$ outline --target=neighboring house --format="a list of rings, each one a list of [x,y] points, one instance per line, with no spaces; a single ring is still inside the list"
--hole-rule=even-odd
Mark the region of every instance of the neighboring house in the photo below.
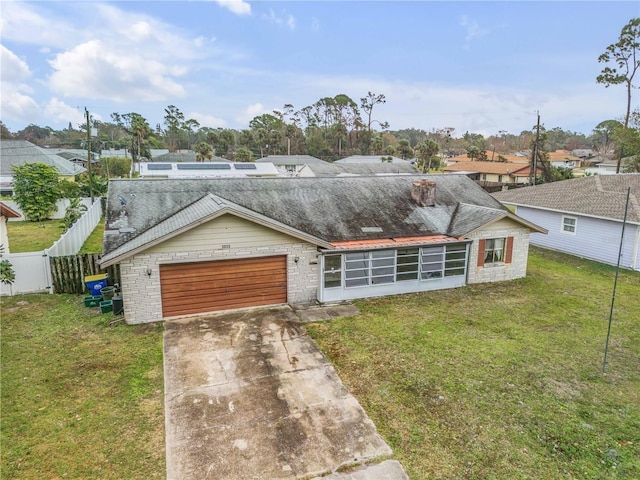
[[[88,164],[86,151],[80,151],[76,149],[71,150],[47,148],[47,151],[55,154],[64,158],[77,165],[87,168]],[[98,165],[100,156],[99,154],[92,154],[92,165]]]
[[[64,179],[74,181],[75,176],[86,171],[84,167],[75,164],[60,156],[50,152],[46,149],[37,146],[25,140],[0,140],[0,183],[3,193],[7,194],[12,192],[11,184],[13,180],[14,173],[11,167],[34,163],[43,163],[54,167],[57,171],[60,179]]]
[[[411,162],[394,156],[382,155],[354,155],[337,160],[333,163],[342,164],[371,164],[382,163],[405,164],[410,164]]]
[[[458,287],[468,284],[516,279],[526,275],[529,234],[545,230],[515,215],[463,175],[369,176],[333,178],[252,178],[175,180],[145,179],[117,179],[110,182],[107,200],[102,267],[120,263],[126,320],[130,323],[154,322],[178,316],[259,305],[337,302],[351,299]]]
[[[140,164],[140,177],[167,178],[209,178],[222,177],[226,178],[231,177],[274,177],[280,175],[278,170],[272,163],[263,163],[259,164],[253,163],[213,162],[192,162],[186,163],[148,162],[144,162]]]
[[[531,243],[544,247],[609,264],[617,264],[624,214],[627,189],[631,187],[631,199],[628,210],[621,263],[625,267],[640,271],[640,174],[619,174],[621,175],[591,176],[495,193],[494,197],[506,205],[514,206],[518,215],[548,230],[548,234],[543,236],[537,234],[531,235]]]
[[[559,150],[547,153],[550,164],[555,167],[572,169],[577,168],[582,166],[582,160],[580,157],[573,155],[570,151],[566,150]]]
[[[0,245],[2,245],[4,249],[3,254],[10,254],[10,248],[8,236],[7,221],[10,218],[19,218],[20,214],[8,206],[1,202],[0,203]]]
[[[529,175],[531,170],[530,165],[526,163],[499,162],[477,161],[469,161],[467,162],[457,162],[444,168],[444,174],[455,173],[463,173],[472,176],[479,181],[505,184],[526,184],[530,183]],[[538,175],[541,175],[541,169],[537,168]]]
[[[167,162],[171,163],[186,162],[186,163],[193,162],[197,162],[198,154],[193,151],[182,151],[178,152],[169,152],[159,155],[153,157],[152,160],[154,162]],[[204,162],[232,162],[229,160],[218,156],[212,155],[211,159],[205,159]]]
[[[306,165],[330,165],[330,163],[309,155],[270,155],[256,160],[256,163],[272,163],[283,174],[289,176],[296,176],[302,169]]]
[[[523,157],[522,154],[514,155],[501,154],[491,151],[487,151],[488,161],[494,162],[505,161],[503,159],[510,163],[528,164],[530,160],[527,156]],[[446,165],[452,165],[459,162],[465,163],[473,161],[467,154],[463,154],[444,159],[443,163],[446,163]]]
[[[321,177],[344,176],[379,175],[414,175],[418,173],[417,169],[410,163],[364,163],[342,164],[324,162],[304,165],[297,173],[296,176],[305,177]]]
[[[102,158],[107,157],[118,157],[131,158],[131,154],[130,150],[126,149],[113,149],[103,149],[100,154]],[[151,160],[154,161],[158,156],[163,155],[169,153],[169,149],[150,149],[149,152],[151,155]]]

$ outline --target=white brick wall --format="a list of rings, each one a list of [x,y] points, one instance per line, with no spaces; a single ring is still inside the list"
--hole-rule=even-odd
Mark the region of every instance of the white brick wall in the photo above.
[[[530,230],[518,225],[514,222],[505,220],[478,231],[468,237],[474,239],[470,252],[467,284],[502,281],[526,277]],[[508,264],[504,263],[486,264],[482,267],[478,267],[478,255],[479,239],[500,238],[505,238],[510,236],[514,237],[512,255],[512,262]]]
[[[311,303],[316,301],[318,281],[317,249],[315,245],[307,243],[294,243],[282,245],[264,246],[248,248],[193,251],[193,252],[139,254],[121,263],[121,280],[126,322],[132,324],[155,322],[163,320],[162,311],[159,268],[160,264],[180,263],[278,255],[287,255],[288,287],[288,304]],[[151,268],[151,276],[147,275],[147,268]]]

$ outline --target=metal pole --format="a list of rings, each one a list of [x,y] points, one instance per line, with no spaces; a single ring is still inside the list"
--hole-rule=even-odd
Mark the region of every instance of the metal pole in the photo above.
[[[91,200],[92,205],[94,203],[93,184],[92,174],[91,167],[91,152],[90,119],[88,111],[85,106],[86,125],[87,139],[87,146],[88,166],[89,188]]]
[[[609,318],[607,335],[606,339],[602,371],[603,375],[605,373],[611,327],[617,286],[618,277],[622,254],[624,234],[627,218],[628,208],[630,197],[630,193],[631,187],[628,187],[623,220],[617,264],[613,289]]]
[[[540,121],[540,115],[537,111],[537,121],[536,134],[536,138],[534,146],[533,163],[533,171],[532,176],[533,180],[532,185],[536,185],[537,169],[538,144],[539,143]]]

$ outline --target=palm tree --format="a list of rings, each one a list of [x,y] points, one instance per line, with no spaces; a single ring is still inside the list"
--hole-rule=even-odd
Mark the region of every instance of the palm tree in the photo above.
[[[206,159],[210,161],[212,158],[212,154],[213,150],[210,144],[203,142],[199,142],[194,148],[196,154],[196,162],[202,162]]]
[[[422,173],[428,172],[430,170],[433,158],[439,152],[439,146],[434,140],[426,139],[417,145],[415,149],[416,154],[418,161],[418,166]]]

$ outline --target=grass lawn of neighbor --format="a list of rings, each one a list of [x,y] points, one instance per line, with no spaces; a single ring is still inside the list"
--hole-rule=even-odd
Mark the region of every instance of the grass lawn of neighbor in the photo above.
[[[7,229],[11,253],[18,253],[40,251],[51,247],[62,235],[65,231],[61,227],[62,222],[59,218],[54,220],[46,220],[42,222],[20,221],[12,221],[7,223]]]

